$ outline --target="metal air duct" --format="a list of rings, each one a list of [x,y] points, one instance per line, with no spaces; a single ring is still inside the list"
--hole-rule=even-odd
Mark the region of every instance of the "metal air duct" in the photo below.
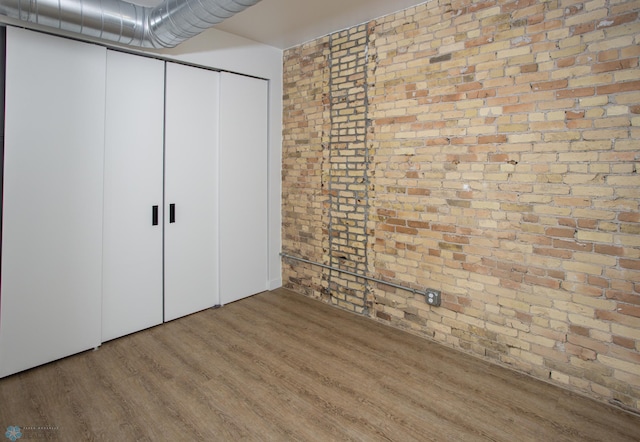
[[[173,47],[255,4],[261,0],[168,0],[156,7],[145,7],[118,0],[0,0],[0,14],[10,18],[131,46],[150,48],[166,48]]]

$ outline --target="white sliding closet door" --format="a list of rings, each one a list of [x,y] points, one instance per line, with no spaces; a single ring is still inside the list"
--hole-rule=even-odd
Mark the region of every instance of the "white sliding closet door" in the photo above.
[[[163,321],[162,276],[163,152],[164,98],[164,62],[109,50],[107,54],[107,75],[104,206],[102,333],[102,342],[159,324]]]
[[[220,287],[221,305],[264,291],[268,289],[268,214],[267,210],[268,186],[267,174],[268,132],[268,83],[264,80],[226,73],[221,73],[220,135]]]
[[[1,288],[0,293],[0,376],[4,376],[98,346],[101,341],[101,296],[103,160],[105,103],[105,48],[19,29],[7,27],[6,100]]]
[[[164,320],[168,321],[218,304],[218,263],[217,254],[218,216],[217,212],[218,122],[219,73],[207,70],[167,62],[166,67],[165,161],[165,303]]]

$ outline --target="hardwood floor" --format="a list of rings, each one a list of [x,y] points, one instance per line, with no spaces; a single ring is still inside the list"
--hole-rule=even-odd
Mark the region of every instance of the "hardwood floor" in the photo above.
[[[103,344],[97,351],[86,352],[0,380],[0,431],[13,424],[21,427],[24,439],[37,437],[73,441],[93,440],[120,441],[260,440],[275,441],[385,440],[402,441],[636,441],[640,439],[640,417],[582,397],[394,329],[281,289],[206,311]]]

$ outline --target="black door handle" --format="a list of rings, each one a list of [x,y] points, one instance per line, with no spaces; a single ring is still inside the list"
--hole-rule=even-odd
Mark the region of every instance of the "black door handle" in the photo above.
[[[171,223],[175,223],[175,204],[170,204],[169,222]]]
[[[152,207],[152,225],[154,226],[158,225],[159,219],[158,214],[159,216],[159,210],[158,212],[159,206],[155,205],[153,206]]]

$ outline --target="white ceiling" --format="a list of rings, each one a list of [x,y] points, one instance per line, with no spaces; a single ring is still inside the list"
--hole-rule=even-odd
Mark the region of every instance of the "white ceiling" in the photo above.
[[[425,2],[425,0],[262,0],[257,4],[215,26],[215,28],[272,46],[282,49],[286,49],[343,29]]]
[[[262,0],[255,5],[215,26],[218,29],[282,49],[286,49],[349,27],[419,4],[425,3],[425,0]]]
[[[426,2],[428,0],[262,0],[255,5],[215,26],[215,28],[275,47],[282,49],[286,49],[361,23]],[[125,0],[145,6],[156,6],[164,0]]]

